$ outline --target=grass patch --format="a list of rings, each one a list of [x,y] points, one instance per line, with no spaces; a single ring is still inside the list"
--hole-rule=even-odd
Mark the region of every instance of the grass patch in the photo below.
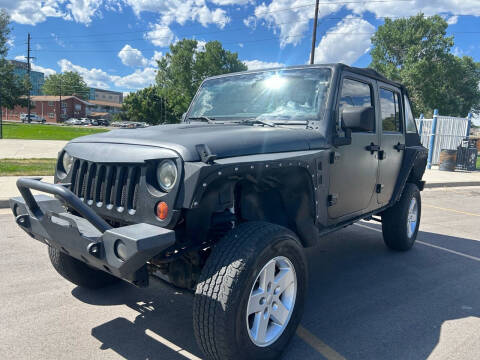
[[[39,159],[0,159],[0,176],[53,176],[55,171],[56,159],[47,159],[41,158]]]
[[[27,124],[7,123],[3,123],[3,135],[5,139],[21,139],[44,140],[70,140],[82,136],[108,131],[104,129],[87,128],[68,126],[45,125],[39,124]]]
[[[480,155],[479,157],[477,157],[476,167],[479,171],[480,169]]]

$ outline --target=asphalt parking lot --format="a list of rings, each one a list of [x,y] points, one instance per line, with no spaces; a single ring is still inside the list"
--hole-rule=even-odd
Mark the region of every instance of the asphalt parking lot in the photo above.
[[[434,189],[423,191],[423,212],[418,242],[411,252],[395,254],[384,247],[378,223],[366,222],[351,226],[329,236],[322,245],[308,250],[310,277],[309,294],[301,326],[284,355],[283,359],[444,359],[480,359],[480,187]],[[191,314],[193,297],[158,282],[148,289],[140,289],[124,284],[97,292],[80,289],[59,277],[50,265],[45,246],[31,239],[16,227],[8,210],[0,210],[0,359],[193,359],[202,357],[193,335]]]

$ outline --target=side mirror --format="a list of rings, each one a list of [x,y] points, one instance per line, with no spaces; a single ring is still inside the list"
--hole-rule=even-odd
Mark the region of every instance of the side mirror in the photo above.
[[[375,129],[375,109],[371,106],[366,107],[347,107],[342,110],[341,118],[342,120],[342,128],[345,130],[357,131],[362,132],[373,132]]]

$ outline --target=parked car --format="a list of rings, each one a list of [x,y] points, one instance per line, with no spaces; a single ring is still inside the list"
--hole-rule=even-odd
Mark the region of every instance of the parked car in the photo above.
[[[110,122],[108,120],[104,119],[98,119],[97,122],[99,126],[109,126],[110,124]]]
[[[28,114],[21,114],[20,116],[20,120],[24,123],[29,123],[33,122],[38,123],[42,123],[42,124],[46,123],[46,119],[36,114],[30,114],[30,119],[28,118]]]
[[[65,124],[70,125],[81,125],[81,121],[78,119],[74,118],[70,118],[64,122]]]
[[[17,182],[23,197],[12,198],[10,202],[17,224],[31,236],[47,245],[52,265],[60,275],[80,287],[98,289],[123,279],[139,287],[148,286],[151,277],[160,277],[174,285],[194,292],[193,315],[194,332],[200,348],[208,359],[256,359],[277,359],[300,323],[307,294],[307,265],[304,248],[327,242],[325,235],[361,220],[378,220],[382,225],[384,242],[391,250],[406,251],[414,246],[420,222],[422,181],[428,153],[421,144],[405,87],[371,70],[337,64],[304,66],[223,75],[206,79],[200,87],[182,123],[131,130],[117,130],[71,140],[59,154],[54,184],[23,178]],[[55,198],[31,194],[30,189],[55,194]]]

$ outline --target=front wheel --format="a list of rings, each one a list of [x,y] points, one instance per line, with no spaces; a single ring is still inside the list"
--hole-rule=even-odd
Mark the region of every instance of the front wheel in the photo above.
[[[307,284],[307,267],[303,249],[297,237],[289,230],[280,226],[263,222],[248,222],[240,225],[220,241],[214,248],[203,270],[196,288],[193,312],[194,320],[194,331],[198,343],[208,359],[275,359],[279,356],[294,333],[301,319]]]
[[[419,227],[421,215],[421,201],[420,192],[417,186],[411,183],[407,183],[400,199],[396,204],[382,213],[382,229],[384,241],[388,248],[399,251],[404,251],[408,250],[413,246],[416,239]]]

